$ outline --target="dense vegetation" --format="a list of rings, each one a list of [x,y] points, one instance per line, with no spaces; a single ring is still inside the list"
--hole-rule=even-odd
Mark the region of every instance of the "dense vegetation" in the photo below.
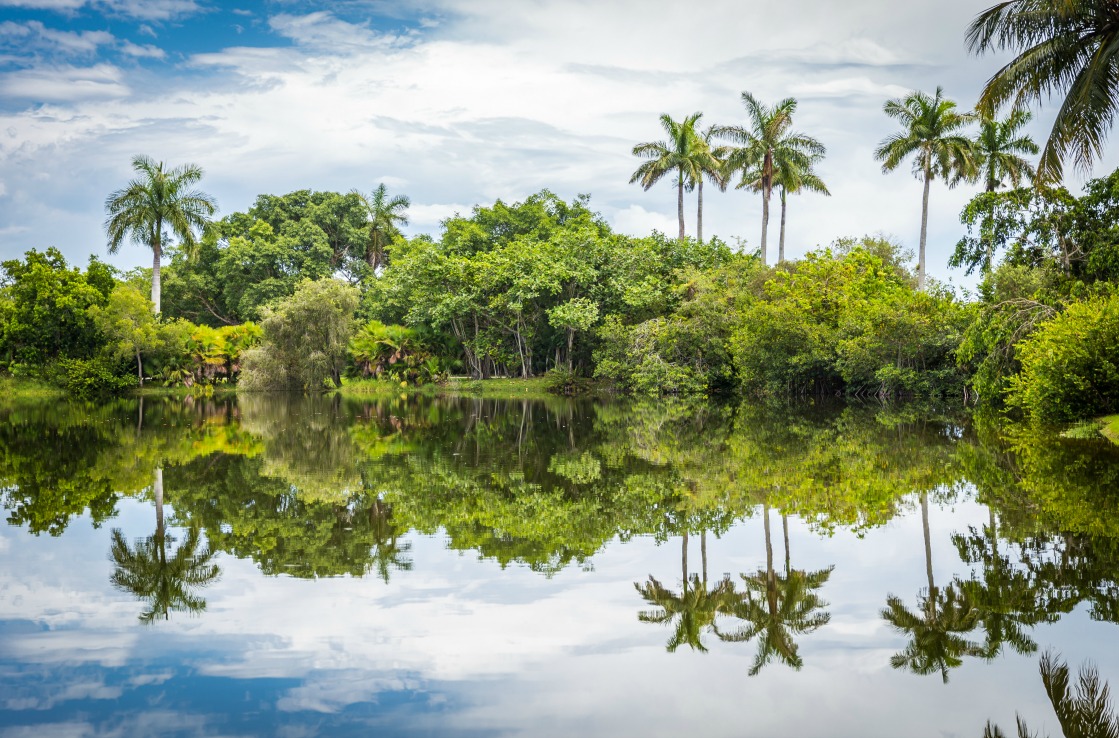
[[[402,236],[409,200],[379,185],[371,194],[299,191],[259,196],[251,208],[211,222],[214,200],[195,187],[203,172],[195,165],[168,168],[143,156],[133,160],[138,177],[106,200],[109,251],[129,240],[153,250],[153,268],[119,275],[94,258],[85,271],[70,268],[55,249],[4,262],[0,290],[0,361],[11,375],[34,377],[79,393],[120,391],[150,378],[195,387],[237,380],[244,366],[242,388],[313,390],[342,386],[346,377],[415,386],[456,374],[479,378],[545,376],[556,391],[575,392],[587,383],[637,394],[962,396],[1050,422],[1119,411],[1119,291],[1119,173],[1090,182],[1080,197],[1057,185],[1061,161],[1071,155],[1083,169],[1098,155],[1115,110],[1109,77],[1083,61],[1089,51],[1111,60],[1113,31],[1087,3],[1029,5],[1017,0],[981,13],[967,34],[972,50],[1022,49],[1022,55],[991,78],[975,112],[964,112],[938,88],[933,96],[918,92],[884,103],[883,112],[901,125],[874,150],[886,173],[908,162],[925,187],[917,262],[897,244],[878,237],[841,238],[794,261],[784,259],[787,195],[830,191],[814,170],[827,152],[822,142],[794,128],[795,98],[768,105],[744,91],[745,124],[699,126],[703,114],[659,118],[667,139],[637,144],[632,152],[643,160],[630,179],[648,189],[668,177],[677,196],[679,235],[632,237],[615,234],[583,195],[568,202],[545,190],[514,203],[499,201],[447,219],[438,235]],[[961,216],[966,229],[950,264],[983,274],[977,300],[968,301],[926,277],[925,251],[930,184],[981,188]],[[702,236],[703,183],[725,189],[732,184],[763,196],[760,249],[752,254]],[[1036,171],[1027,157],[1041,150],[1021,129],[1030,119],[1021,103],[1058,90],[1070,93]],[[782,207],[777,265],[766,260],[770,198],[776,191]],[[697,192],[697,239],[685,235],[685,192]],[[1054,75],[1030,67],[1039,47],[1053,50]],[[1013,100],[1006,118],[995,115]]]

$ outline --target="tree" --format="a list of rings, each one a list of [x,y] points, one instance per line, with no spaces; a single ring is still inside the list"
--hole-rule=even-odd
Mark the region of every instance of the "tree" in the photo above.
[[[809,156],[791,156],[782,161],[774,176],[773,183],[778,188],[781,210],[778,264],[785,261],[785,238],[786,232],[787,198],[788,194],[798,194],[803,191],[809,191],[830,196],[830,192],[823,181],[813,170],[813,166],[823,158],[823,154],[814,154]],[[760,193],[762,186],[762,174],[760,168],[756,168],[749,173],[744,173],[744,180],[750,180],[748,187]]]
[[[918,90],[905,97],[890,100],[883,107],[885,114],[899,122],[903,130],[884,139],[875,152],[875,158],[882,163],[883,172],[888,174],[913,155],[913,175],[923,182],[922,216],[918,260],[918,289],[924,290],[926,281],[926,255],[929,193],[932,180],[938,177],[944,179],[952,188],[960,180],[974,177],[977,170],[974,143],[960,132],[973,120],[973,116],[956,112],[956,103],[943,97],[943,90],[938,86],[933,98]]]
[[[638,182],[647,191],[668,173],[674,172],[678,195],[679,240],[685,239],[684,206],[684,189],[700,181],[704,173],[719,168],[710,148],[695,129],[703,113],[695,112],[679,123],[666,114],[662,114],[659,120],[668,138],[664,141],[647,142],[636,145],[632,151],[633,155],[647,159],[631,176],[630,183]]]
[[[241,385],[249,389],[276,389],[319,390],[328,379],[338,388],[348,359],[348,347],[355,329],[354,313],[358,303],[357,289],[332,278],[302,283],[292,296],[265,310],[265,316],[261,324],[263,339],[262,345],[244,352]]]
[[[1003,180],[1008,178],[1015,189],[1024,181],[1034,179],[1034,168],[1021,154],[1036,155],[1040,149],[1029,135],[1018,135],[1020,130],[1031,120],[1032,114],[1023,110],[1013,110],[1005,120],[1000,121],[990,117],[980,116],[980,130],[976,142],[977,164],[987,192],[993,192],[1003,184]]]
[[[138,381],[142,387],[144,378],[142,354],[156,348],[160,342],[159,325],[146,297],[130,285],[120,283],[114,288],[105,307],[97,305],[91,306],[90,313],[94,323],[108,341],[105,348],[113,356],[135,358]]]
[[[725,191],[727,183],[725,172],[725,151],[724,147],[710,148],[716,130],[716,126],[710,126],[703,133],[701,137],[702,142],[710,153],[710,157],[701,157],[698,175],[692,185],[697,188],[697,241],[703,243],[703,217],[703,186],[705,178],[709,180],[721,191]]]
[[[748,113],[749,123],[748,127],[732,126],[718,126],[714,135],[729,139],[737,146],[727,148],[725,168],[728,175],[739,170],[744,174],[737,188],[751,188],[761,193],[763,201],[761,256],[763,264],[767,261],[767,235],[770,197],[782,169],[792,166],[807,171],[816,157],[822,157],[826,152],[824,146],[815,139],[791,130],[793,116],[797,107],[797,100],[788,97],[772,107],[765,106],[750,93],[745,91],[740,95]]]
[[[365,209],[368,220],[368,240],[365,251],[365,260],[371,270],[375,270],[385,263],[386,249],[400,234],[397,226],[409,224],[405,212],[410,205],[410,200],[407,196],[399,195],[389,199],[385,185],[381,182],[369,197],[354,191],[360,197]]]
[[[133,158],[132,167],[141,176],[130,181],[126,187],[110,194],[105,204],[108,215],[105,225],[109,240],[108,247],[109,253],[115,253],[126,239],[150,247],[153,252],[152,288],[151,296],[154,312],[160,314],[160,268],[163,246],[168,236],[163,229],[168,228],[188,250],[195,245],[195,229],[201,230],[216,210],[216,203],[210,195],[191,187],[202,178],[203,172],[197,165],[189,164],[165,170],[162,162],[157,163],[149,157],[140,155]]]
[[[1083,173],[1090,171],[1093,160],[1100,156],[1119,104],[1119,8],[1112,0],[1004,0],[981,12],[969,27],[966,38],[969,49],[976,54],[1009,50],[1020,52],[989,79],[979,99],[979,111],[988,116],[1009,102],[1017,110],[1053,97],[1064,97],[1038,164],[1038,178],[1054,184],[1062,179],[1063,161],[1071,155],[1076,167]]]

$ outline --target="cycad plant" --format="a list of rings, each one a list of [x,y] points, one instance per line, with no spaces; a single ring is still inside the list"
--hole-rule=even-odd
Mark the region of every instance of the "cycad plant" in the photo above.
[[[1078,169],[1086,174],[1101,153],[1119,107],[1119,4],[1112,0],[1010,0],[998,3],[979,14],[968,29],[966,38],[969,49],[978,54],[1011,50],[1019,54],[990,77],[981,95],[977,109],[989,118],[1006,103],[1019,110],[1052,98],[1062,99],[1047,142],[1044,146],[1038,166],[1039,180],[1058,183],[1063,175],[1063,161],[1070,156]]]

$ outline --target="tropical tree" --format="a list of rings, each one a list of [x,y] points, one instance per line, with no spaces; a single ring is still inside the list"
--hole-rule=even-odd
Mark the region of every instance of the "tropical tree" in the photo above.
[[[1037,167],[1040,180],[1057,183],[1062,178],[1063,162],[1070,154],[1079,171],[1087,173],[1101,153],[1119,105],[1119,6],[1113,0],[1009,0],[997,3],[978,15],[969,28],[966,37],[969,49],[976,54],[1012,50],[1020,53],[992,76],[982,93],[977,108],[988,117],[1008,102],[1017,110],[1053,97],[1064,97]]]
[[[355,191],[364,205],[369,224],[369,235],[365,253],[366,262],[373,271],[385,263],[386,249],[400,234],[399,226],[409,224],[405,212],[410,206],[410,199],[406,196],[400,195],[389,198],[385,184],[381,183],[368,197],[359,192]]]
[[[678,196],[679,239],[685,239],[684,203],[684,190],[699,182],[706,171],[717,169],[718,165],[710,148],[695,129],[703,113],[696,112],[678,123],[667,114],[662,114],[659,119],[668,140],[640,143],[632,149],[633,155],[646,159],[631,176],[630,183],[638,182],[647,191],[667,174],[674,173]]]
[[[773,183],[777,188],[781,205],[781,209],[778,264],[785,261],[785,243],[787,212],[787,195],[798,194],[804,191],[814,192],[830,196],[830,192],[825,184],[813,170],[814,165],[824,158],[822,154],[805,155],[795,154],[782,161],[774,176]],[[743,180],[749,180],[748,187],[757,192],[762,191],[762,173],[759,167],[744,175]]]
[[[1014,188],[1018,188],[1023,180],[1032,180],[1035,174],[1033,166],[1021,155],[1025,154],[1036,155],[1040,149],[1029,135],[1019,135],[1021,129],[1031,120],[1032,116],[1027,110],[1013,110],[1005,120],[1000,121],[990,117],[980,116],[980,129],[976,142],[976,156],[979,173],[987,192],[993,192],[1002,186],[1004,179],[1008,179]]]
[[[727,150],[723,147],[710,147],[716,130],[716,126],[710,126],[703,133],[701,137],[703,144],[707,149],[711,156],[701,157],[698,175],[692,184],[697,190],[697,240],[702,244],[703,216],[703,189],[704,179],[707,179],[721,191],[725,191],[727,184],[724,159]]]
[[[116,253],[125,240],[150,247],[153,252],[153,264],[151,294],[154,312],[160,314],[160,267],[163,248],[168,238],[165,227],[189,250],[195,246],[195,231],[202,229],[216,210],[216,203],[211,196],[192,187],[202,178],[203,170],[193,163],[165,170],[162,162],[157,163],[147,156],[139,155],[132,158],[132,167],[139,174],[125,188],[111,192],[105,204],[108,215],[105,225],[109,240],[108,253]]]
[[[956,103],[943,97],[943,88],[937,87],[935,95],[931,97],[918,90],[905,97],[888,100],[883,109],[886,114],[900,123],[903,130],[884,139],[875,152],[875,158],[882,163],[883,173],[890,173],[909,157],[913,155],[913,175],[924,183],[918,265],[918,288],[924,290],[926,277],[926,255],[929,193],[932,180],[939,177],[952,187],[962,179],[973,179],[977,172],[975,146],[961,131],[974,120],[972,115],[958,112]]]
[[[728,175],[739,170],[744,174],[737,188],[750,188],[761,193],[763,202],[761,253],[763,264],[767,258],[767,237],[770,199],[781,170],[794,164],[801,169],[809,169],[814,157],[822,157],[827,151],[817,139],[791,130],[793,116],[797,107],[797,101],[790,97],[772,107],[765,106],[750,93],[743,91],[740,96],[748,114],[748,126],[718,126],[714,135],[730,140],[734,145],[726,148],[725,169]]]

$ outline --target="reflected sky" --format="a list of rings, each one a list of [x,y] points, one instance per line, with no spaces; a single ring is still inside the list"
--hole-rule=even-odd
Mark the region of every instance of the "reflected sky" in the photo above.
[[[879,526],[822,526],[788,518],[789,557],[795,570],[834,569],[820,591],[831,620],[798,639],[801,671],[774,662],[750,678],[758,644],[722,642],[712,631],[699,634],[708,652],[665,648],[673,627],[640,622],[637,613],[650,608],[633,587],[652,576],[676,592],[682,585],[682,536],[673,533],[612,539],[584,561],[543,573],[518,560],[505,562],[453,542],[439,525],[433,533],[400,532],[412,567],[395,571],[387,583],[377,575],[307,576],[263,573],[260,561],[218,551],[219,577],[201,590],[206,609],[145,625],[137,621],[144,604],[112,585],[111,531],[118,528],[129,542],[152,535],[154,516],[150,490],[118,500],[114,515],[96,525],[88,513],[72,518],[61,535],[29,535],[24,526],[0,526],[0,736],[365,736],[680,736],[979,736],[988,720],[1012,726],[1016,712],[1043,734],[1060,734],[1037,674],[1037,657],[1006,650],[996,659],[965,658],[947,681],[891,668],[890,659],[907,641],[880,616],[888,595],[895,594],[914,609],[928,580],[918,495],[900,494],[895,515]],[[689,531],[688,573],[700,575],[705,557],[709,582],[767,568],[762,509],[749,505],[724,532]],[[1063,616],[1029,630],[1041,653],[1052,648],[1073,665],[1093,660],[1105,679],[1119,680],[1119,625],[1092,619],[1082,603]],[[940,587],[976,571],[962,560],[951,536],[989,525],[990,509],[976,501],[976,487],[965,484],[953,495],[932,495],[928,517],[933,570]],[[190,510],[175,509],[177,475],[168,472],[166,515],[172,536],[182,542]],[[785,566],[781,517],[775,509],[770,519],[775,568]],[[734,621],[721,614],[715,621],[733,629]]]

